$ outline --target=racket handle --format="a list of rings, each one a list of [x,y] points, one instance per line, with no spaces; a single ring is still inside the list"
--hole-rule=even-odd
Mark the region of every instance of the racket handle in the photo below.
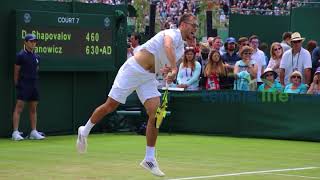
[[[173,76],[172,72],[169,72],[167,75],[167,77],[172,77]],[[166,79],[166,89],[170,88],[169,87],[168,81]]]

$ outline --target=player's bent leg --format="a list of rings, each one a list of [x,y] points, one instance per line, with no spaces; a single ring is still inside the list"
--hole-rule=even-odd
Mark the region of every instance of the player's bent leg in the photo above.
[[[112,112],[118,107],[120,103],[112,98],[110,97],[108,97],[105,103],[101,105],[97,108],[95,110],[90,118],[91,122],[94,124],[100,122],[103,117]]]
[[[86,153],[88,144],[87,143],[87,138],[89,134],[91,129],[96,123],[100,122],[103,117],[108,114],[112,112],[118,107],[120,103],[110,97],[109,96],[105,103],[96,108],[89,120],[85,126],[80,126],[78,129],[78,136],[76,144],[77,149],[79,153]]]

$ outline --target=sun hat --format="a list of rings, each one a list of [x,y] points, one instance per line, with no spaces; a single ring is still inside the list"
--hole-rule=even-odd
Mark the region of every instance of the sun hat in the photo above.
[[[302,38],[299,32],[294,32],[291,36],[291,41],[304,41],[305,39],[306,38]]]
[[[208,43],[206,43],[200,42],[199,45],[200,43],[200,48],[202,53],[209,53],[210,52],[210,48]]]
[[[272,72],[274,76],[274,79],[276,79],[278,75],[272,68],[266,68],[263,73],[260,77],[262,78],[260,79],[265,79],[265,77],[268,72]]]

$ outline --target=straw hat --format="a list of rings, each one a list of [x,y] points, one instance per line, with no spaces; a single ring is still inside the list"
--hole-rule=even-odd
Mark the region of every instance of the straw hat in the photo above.
[[[276,79],[278,75],[272,68],[267,68],[263,71],[265,72],[260,76],[262,78],[260,79],[265,79],[265,75],[269,72],[272,72],[274,76],[274,79]]]
[[[302,38],[299,32],[294,32],[291,36],[291,41],[304,41],[305,39],[306,38]]]
[[[200,46],[201,52],[205,53],[209,53],[210,52],[210,48],[208,43],[206,43],[200,42]]]

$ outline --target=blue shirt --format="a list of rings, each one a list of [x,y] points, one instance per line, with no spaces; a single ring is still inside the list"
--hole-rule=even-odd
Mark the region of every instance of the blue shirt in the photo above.
[[[258,89],[259,92],[283,92],[283,90],[282,86],[278,81],[274,81],[274,82],[270,88],[266,90],[265,89],[265,83],[261,84]]]
[[[287,85],[284,90],[284,93],[291,93],[300,94],[304,94],[307,92],[307,88],[308,89],[306,84],[300,84],[300,86],[293,90],[292,87],[293,84],[291,83]]]
[[[20,66],[19,79],[20,80],[37,80],[38,78],[38,68],[40,61],[40,57],[38,54],[25,50],[21,50],[16,56],[16,60],[15,64],[19,66]]]
[[[187,68],[183,67],[183,63],[180,64],[178,73],[177,78],[178,85],[179,84],[184,84],[188,85],[187,91],[188,90],[197,90],[199,86],[199,79],[201,70],[201,66],[199,62],[195,61],[195,68],[192,72],[191,68]]]
[[[235,65],[235,63],[241,59],[239,55],[235,52],[230,56],[231,55],[227,52],[225,53],[221,56],[221,57],[224,63],[226,63],[230,65]]]

